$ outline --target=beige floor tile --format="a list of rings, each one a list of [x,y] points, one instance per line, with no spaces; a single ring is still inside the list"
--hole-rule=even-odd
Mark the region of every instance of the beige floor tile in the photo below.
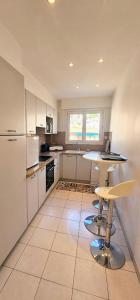
[[[127,246],[124,236],[123,232],[121,231],[123,230],[117,229],[115,233],[111,238],[112,241],[118,244],[123,246]]]
[[[83,201],[91,201],[92,203],[93,200],[97,200],[98,198],[98,196],[97,195],[93,193],[94,194],[88,193],[83,193]]]
[[[44,229],[37,228],[34,233],[29,243],[29,245],[30,245],[41,248],[50,250],[52,246],[55,235],[55,232]]]
[[[73,289],[73,293],[72,300],[100,300],[102,299],[95,296],[91,295],[90,295],[86,293],[74,290]]]
[[[82,202],[78,201],[67,200],[65,204],[65,208],[74,209],[81,211],[81,203]]]
[[[56,206],[64,208],[62,207],[64,207],[67,200],[66,199],[62,199],[54,197],[54,198],[50,200],[48,206]]]
[[[31,238],[33,234],[33,233],[35,230],[35,228],[31,226],[29,226],[23,235],[20,240],[21,243],[23,243],[27,244]]]
[[[58,232],[74,235],[78,235],[79,229],[79,222],[74,221],[70,220],[61,219],[59,226],[57,230]]]
[[[52,247],[52,251],[54,251],[70,255],[74,256],[76,255],[77,243],[77,238],[74,236],[66,234],[58,233],[57,233]]]
[[[74,288],[85,292],[90,293],[96,296],[102,297],[106,299],[108,298],[107,287],[105,271],[105,269],[101,266],[94,262],[91,262],[87,260],[77,259],[76,264],[75,274],[74,283]]]
[[[75,262],[75,258],[67,255],[54,252],[51,252],[44,271],[43,278],[69,287],[72,287],[73,281],[74,272]],[[61,271],[62,269],[62,273]]]
[[[54,194],[54,197],[57,198],[64,199],[68,199],[69,195],[70,192],[68,191],[56,190]]]
[[[6,267],[2,267],[0,270],[0,292],[1,290],[9,277],[12,271],[12,269]]]
[[[96,214],[97,215],[98,214],[98,210],[92,205],[92,202],[86,201],[82,201],[82,211],[88,211],[92,213],[90,214]]]
[[[39,278],[34,277],[20,272],[14,271],[11,275],[3,289],[0,295],[0,300],[34,300],[34,297],[38,287],[39,282]]]
[[[83,194],[79,192],[70,192],[68,199],[69,200],[75,201],[73,200],[79,201],[77,200],[82,201],[83,197]]]
[[[51,206],[53,207],[49,206],[43,206],[41,210],[41,212],[44,216],[45,215],[56,217],[61,218],[63,213],[64,208],[56,206]]]
[[[79,236],[84,238],[93,239],[94,239],[94,235],[87,230],[84,224],[84,222],[82,222],[80,223],[79,232]]]
[[[37,294],[35,298],[35,300],[71,300],[72,290],[70,288],[59,285],[45,280],[41,280],[41,281]]]
[[[42,215],[38,213],[35,217],[31,223],[31,226],[36,227],[37,227],[42,217]]]
[[[63,215],[62,213],[62,218],[71,220],[78,221],[80,220],[80,212],[78,210],[74,209],[70,209],[64,208]]]
[[[7,258],[4,264],[6,266],[12,268],[14,268],[16,264],[23,252],[26,246],[25,244],[20,243],[19,242]]]
[[[41,277],[39,276],[41,276],[45,266],[48,256],[49,252],[47,250],[41,249],[35,247],[29,246],[27,246],[22,255],[16,266],[16,270],[17,270],[33,275]]]
[[[78,242],[77,257],[84,259],[89,259],[87,260],[93,261],[93,258],[90,251],[90,244],[91,240],[89,239],[87,239],[79,237]]]
[[[136,300],[140,299],[140,285],[138,281],[137,277],[135,273],[122,270],[117,270],[113,271],[111,270],[107,270],[107,277],[109,292],[109,299],[112,300]]]
[[[42,218],[39,224],[38,225],[39,228],[47,229],[49,230],[56,231],[60,222],[61,219],[59,218],[48,216],[42,216]]]

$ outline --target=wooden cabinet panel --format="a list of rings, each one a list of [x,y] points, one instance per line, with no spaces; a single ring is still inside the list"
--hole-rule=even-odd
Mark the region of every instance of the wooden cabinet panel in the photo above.
[[[39,127],[46,128],[46,103],[41,100],[37,98],[36,99],[36,126]]]
[[[77,162],[76,175],[76,179],[79,180],[83,180],[90,181],[91,173],[91,162],[85,159],[80,155],[77,155]]]
[[[45,199],[46,195],[46,167],[42,168],[40,171],[39,169],[38,176],[38,183],[39,199],[39,207],[42,205]]]
[[[76,155],[63,155],[63,178],[72,179],[76,179]]]
[[[28,224],[30,223],[32,219],[35,215],[38,210],[39,207],[38,202],[38,182],[37,173],[27,179],[27,194],[28,210]]]
[[[25,94],[26,104],[26,132],[29,134],[35,134],[36,132],[36,99],[34,95],[33,94],[26,90]]]

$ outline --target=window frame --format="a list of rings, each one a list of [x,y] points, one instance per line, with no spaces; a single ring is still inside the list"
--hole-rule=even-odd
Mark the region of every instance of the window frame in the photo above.
[[[81,110],[71,110],[67,111],[67,123],[66,134],[66,138],[65,140],[66,144],[88,144],[97,145],[101,145],[103,144],[103,140],[104,124],[104,110],[102,109],[89,109],[83,110],[79,109]],[[99,113],[100,115],[100,129],[99,133],[100,139],[97,141],[86,140],[85,136],[83,134],[87,133],[86,132],[86,114],[91,114],[93,113]],[[72,114],[83,114],[83,119],[82,134],[82,140],[77,141],[75,140],[69,140],[70,124],[70,115]]]

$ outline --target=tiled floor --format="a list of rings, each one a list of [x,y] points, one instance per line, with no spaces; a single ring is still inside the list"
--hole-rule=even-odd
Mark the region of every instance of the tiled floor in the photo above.
[[[77,192],[71,192],[56,190],[52,193],[38,213],[12,253],[7,259],[0,272],[0,300],[94,300],[104,299],[115,300],[136,300],[140,299],[140,286],[127,247],[120,225],[119,221],[115,215],[114,220],[117,231],[112,239],[120,245],[125,253],[126,261],[124,267],[120,270],[113,271],[105,269],[96,263],[90,253],[89,244],[91,240],[95,237],[85,229],[83,222],[86,216],[97,212],[91,204],[95,195],[88,194]]]

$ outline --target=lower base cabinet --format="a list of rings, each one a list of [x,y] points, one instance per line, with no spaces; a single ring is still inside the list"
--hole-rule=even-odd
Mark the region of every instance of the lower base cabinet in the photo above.
[[[37,212],[39,208],[38,197],[38,176],[36,172],[35,174],[28,178],[27,179],[27,199],[28,207],[27,211],[28,213],[28,224],[29,224]]]

